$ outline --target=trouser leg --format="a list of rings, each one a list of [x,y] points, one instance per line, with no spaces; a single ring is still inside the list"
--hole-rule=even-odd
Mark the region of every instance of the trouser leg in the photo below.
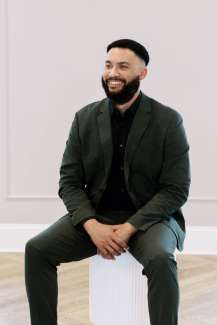
[[[177,245],[177,241],[176,237],[171,229],[162,223],[157,223],[145,231],[139,230],[131,238],[129,242],[129,251],[143,266],[142,274],[147,276],[148,280],[148,300],[150,321],[151,325],[178,325],[179,290],[177,271],[177,264],[173,254]]]
[[[70,215],[66,215],[62,217],[49,227],[28,241],[25,248],[25,280],[27,296],[29,304],[31,323],[33,325],[57,325],[58,284],[57,277],[57,267],[62,263],[80,260],[94,255],[97,253],[97,249],[84,229],[76,228],[72,224]]]

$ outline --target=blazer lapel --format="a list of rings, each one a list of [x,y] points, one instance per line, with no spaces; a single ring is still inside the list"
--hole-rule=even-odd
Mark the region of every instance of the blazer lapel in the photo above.
[[[143,92],[142,95],[140,103],[131,127],[129,133],[125,150],[124,164],[125,176],[127,181],[129,174],[129,166],[133,157],[135,151],[138,145],[141,138],[146,130],[150,120],[151,114],[150,115],[151,110],[151,106],[149,100],[149,99]]]
[[[109,102],[107,98],[106,99],[102,101],[97,119],[98,126],[100,139],[103,151],[104,159],[105,170],[106,176],[108,172],[109,172],[112,161],[113,151],[112,134],[111,125],[111,121],[109,109]]]

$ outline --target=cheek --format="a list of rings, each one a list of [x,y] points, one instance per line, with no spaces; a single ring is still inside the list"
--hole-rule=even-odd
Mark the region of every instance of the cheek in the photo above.
[[[108,78],[108,73],[106,72],[104,72],[102,76],[102,77],[105,82]]]
[[[128,72],[124,73],[122,73],[122,75],[123,79],[127,82],[132,81],[130,80],[134,79],[134,75],[132,73]]]

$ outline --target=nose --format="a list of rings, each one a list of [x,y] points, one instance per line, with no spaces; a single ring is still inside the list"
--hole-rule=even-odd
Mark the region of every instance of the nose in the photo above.
[[[119,72],[118,68],[114,66],[110,69],[109,73],[109,77],[118,77],[120,75]]]

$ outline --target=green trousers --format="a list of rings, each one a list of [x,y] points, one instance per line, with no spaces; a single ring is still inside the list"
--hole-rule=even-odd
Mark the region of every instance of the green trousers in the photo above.
[[[25,280],[27,296],[29,304],[31,323],[33,325],[57,325],[58,284],[57,267],[62,263],[77,261],[90,257],[97,254],[97,248],[83,227],[74,227],[71,221],[71,218],[67,213],[46,229],[34,237],[28,240],[25,247]],[[148,278],[148,301],[150,321],[151,325],[178,325],[179,291],[177,272],[177,264],[174,257],[174,253],[177,245],[177,240],[172,230],[161,222],[153,225],[146,231],[138,230],[130,239],[128,243],[129,247],[129,252],[143,265],[142,274]],[[124,222],[127,216],[121,216],[114,218],[108,213],[104,219],[104,223],[111,224],[118,224]]]

